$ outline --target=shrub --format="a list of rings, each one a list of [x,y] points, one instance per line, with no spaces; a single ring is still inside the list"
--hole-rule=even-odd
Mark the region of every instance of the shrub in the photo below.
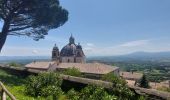
[[[63,74],[68,75],[80,77],[81,75],[81,73],[79,69],[72,67],[74,68],[69,68],[64,71]]]
[[[26,81],[26,88],[25,90],[27,94],[35,97],[41,96],[46,97],[52,96],[53,98],[57,98],[57,96],[62,95],[60,94],[64,94],[63,93],[60,87],[61,87],[62,81],[62,79],[60,79],[58,74],[54,73],[41,73],[39,74],[37,75],[39,76],[29,76],[27,80]]]
[[[72,89],[68,91],[67,94],[67,99],[70,100],[80,100],[80,94],[76,91],[73,89]]]
[[[109,95],[103,87],[93,86],[95,85],[90,85],[88,86],[83,89],[82,88],[81,95],[81,99],[84,100],[117,100],[117,97],[112,94],[113,95]]]
[[[170,88],[166,87],[162,86],[164,87],[157,88],[157,90],[168,92],[170,92]]]
[[[10,61],[9,66],[16,67],[20,67],[21,65],[15,62],[11,62]]]
[[[105,81],[111,82],[117,84],[119,84],[126,85],[126,81],[123,79],[122,79],[114,74],[115,73],[110,73],[106,74],[102,76],[102,80]]]
[[[113,84],[112,91],[111,89],[110,93],[115,95],[119,97],[119,99],[125,99],[126,100],[128,97],[128,99],[133,98],[134,94],[134,92],[133,92],[129,89],[125,80],[119,77],[114,75],[114,73],[109,73],[105,75],[102,77],[102,80],[112,82]]]
[[[105,88],[101,87],[89,85],[90,86],[88,86],[84,88],[79,92],[78,92],[73,89],[71,89],[71,90],[67,92],[67,98],[70,100],[117,100],[117,97],[113,95],[109,95],[104,89]]]

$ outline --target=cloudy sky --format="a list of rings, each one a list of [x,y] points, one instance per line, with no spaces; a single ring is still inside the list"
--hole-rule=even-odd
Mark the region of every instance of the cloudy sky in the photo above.
[[[76,43],[80,42],[86,55],[89,56],[117,55],[126,54],[139,51],[151,52],[155,52],[170,51],[170,0],[61,0],[61,5],[69,11],[69,21],[63,26],[57,29],[50,31],[48,36],[44,39],[39,41],[34,41],[30,38],[26,37],[19,37],[9,36],[1,54],[0,55],[7,56],[40,56],[38,55],[47,56],[51,56],[51,50],[55,43],[57,44],[60,49],[68,43],[68,39],[72,33],[76,40]],[[2,26],[2,22],[0,25]]]

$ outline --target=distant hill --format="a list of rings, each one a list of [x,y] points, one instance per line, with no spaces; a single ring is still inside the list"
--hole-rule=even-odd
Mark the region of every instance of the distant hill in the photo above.
[[[115,56],[103,56],[93,57],[89,57],[88,60],[99,60],[108,62],[113,61],[153,61],[166,62],[170,62],[170,52],[136,52],[129,54],[125,55]]]
[[[139,61],[144,61],[161,62],[170,62],[170,52],[153,52],[155,53],[147,52],[134,52],[136,53],[126,54],[128,55],[112,56],[99,56],[91,57],[87,57],[87,62],[93,61],[97,61],[112,62],[117,62],[121,61],[122,62]],[[51,57],[49,56],[0,56],[0,63],[19,62],[18,63],[26,64],[34,61],[50,61],[51,59]]]
[[[0,63],[4,63],[15,62],[23,64],[25,64],[35,61],[49,61],[51,58],[47,56],[0,56]]]

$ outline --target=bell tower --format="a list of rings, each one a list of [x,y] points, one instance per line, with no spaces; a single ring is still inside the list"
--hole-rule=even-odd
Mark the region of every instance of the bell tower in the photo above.
[[[60,55],[58,47],[55,45],[57,44],[55,44],[52,51],[52,61],[59,61],[60,59]]]

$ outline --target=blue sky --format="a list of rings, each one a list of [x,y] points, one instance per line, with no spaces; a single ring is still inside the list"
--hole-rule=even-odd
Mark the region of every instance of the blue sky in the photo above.
[[[55,30],[51,30],[45,39],[38,41],[34,41],[30,38],[26,37],[19,37],[9,36],[4,47],[2,52],[0,55],[7,56],[38,56],[40,55],[51,56],[51,51],[54,44],[56,43],[60,49],[68,43],[68,39],[72,33],[76,40],[76,43],[80,42],[86,55],[89,56],[119,55],[140,51],[151,52],[155,52],[170,51],[170,0],[60,0],[62,6],[69,11],[69,19],[67,23],[63,26]]]

